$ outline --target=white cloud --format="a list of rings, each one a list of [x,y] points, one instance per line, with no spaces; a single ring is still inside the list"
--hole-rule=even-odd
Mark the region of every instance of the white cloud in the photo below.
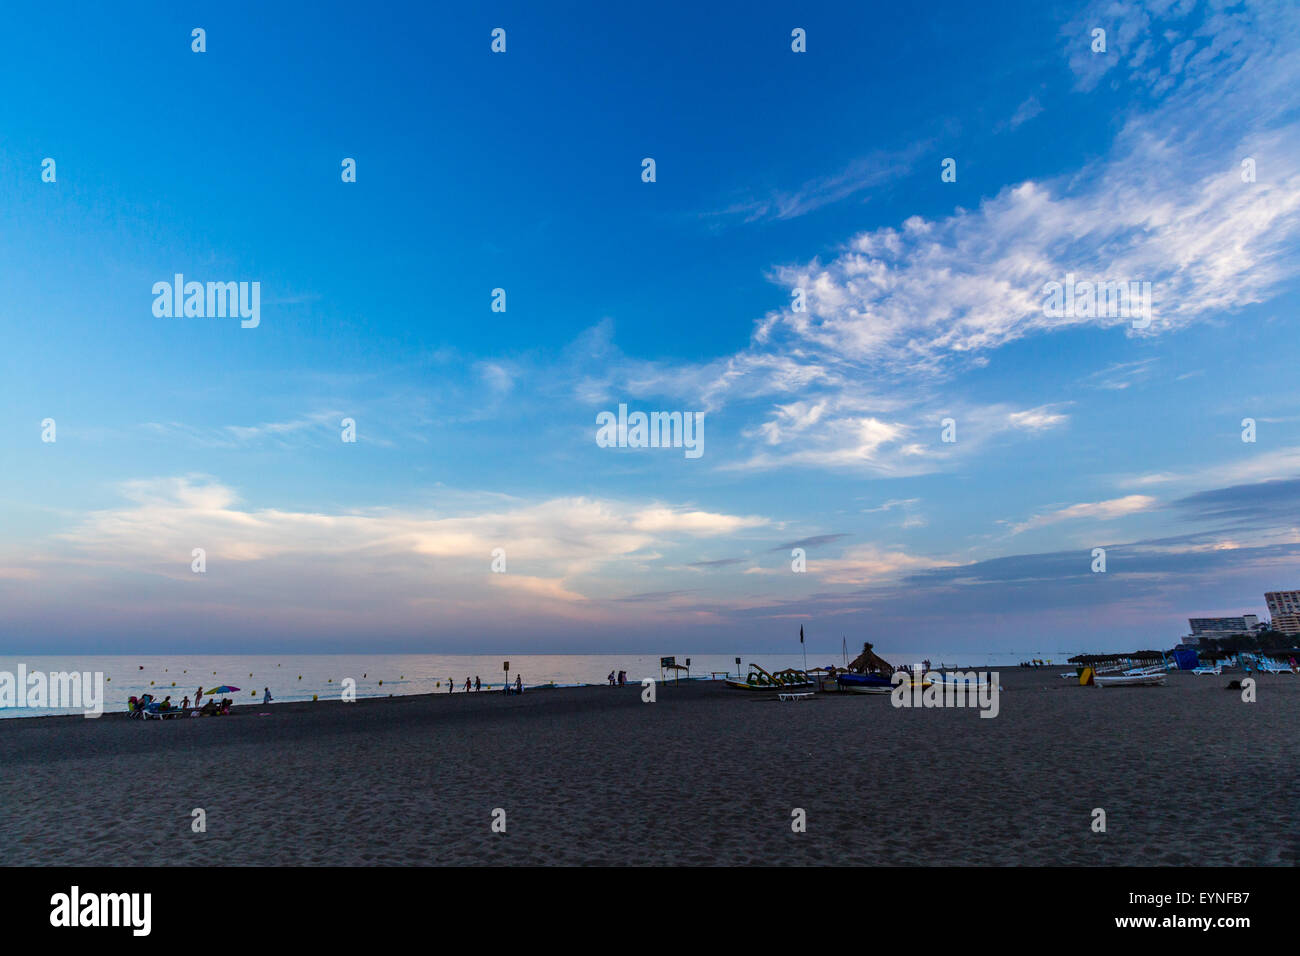
[[[856,585],[876,585],[894,581],[906,573],[935,568],[956,566],[956,562],[911,554],[898,550],[890,550],[872,545],[853,548],[839,558],[809,560],[808,573],[817,575],[825,584]]]
[[[1128,318],[1049,317],[1044,310],[1043,284],[1068,275],[1154,283],[1152,334],[1263,300],[1300,269],[1295,248],[1300,226],[1300,129],[1294,121],[1270,127],[1269,120],[1279,115],[1278,92],[1300,80],[1300,69],[1287,44],[1297,36],[1294,16],[1278,26],[1279,34],[1250,40],[1251,71],[1236,74],[1192,59],[1199,70],[1212,70],[1215,84],[1197,82],[1145,113],[1137,111],[1122,128],[1108,157],[1069,177],[1012,185],[973,209],[935,220],[912,216],[897,227],[882,227],[852,237],[831,259],[777,268],[775,278],[784,286],[806,290],[808,312],[772,311],[757,329],[755,346],[771,346],[825,369],[856,362],[900,372],[938,369],[947,361],[994,349],[1026,336],[1080,325],[1127,326]],[[1225,37],[1209,36],[1206,47],[1222,46],[1229,62],[1247,55],[1235,23],[1212,18],[1205,30],[1224,29]],[[1266,172],[1254,183],[1242,183],[1237,161],[1251,155]]]
[[[125,573],[155,576],[203,589],[189,594],[242,602],[229,588],[292,592],[319,578],[339,580],[349,592],[361,587],[366,579],[381,574],[392,601],[412,607],[435,602],[468,607],[473,597],[525,611],[530,606],[585,603],[599,596],[601,575],[619,569],[625,561],[656,557],[659,547],[685,546],[691,539],[728,536],[770,523],[764,517],[723,514],[687,507],[582,498],[560,498],[528,503],[487,503],[452,514],[383,508],[327,513],[245,507],[231,488],[201,476],[132,481],[123,488],[126,505],[90,513],[72,530],[59,536],[68,564],[88,569],[92,579]],[[189,568],[194,547],[206,550],[207,573],[196,575]],[[491,573],[492,551],[499,547],[506,551],[507,573]]]
[[[1189,183],[1171,143],[1139,136],[1123,158],[1093,171],[1091,185],[1071,190],[1069,183],[1025,183],[1008,188],[973,212],[960,211],[943,220],[908,219],[900,228],[885,227],[855,236],[832,260],[777,269],[780,283],[807,291],[809,311],[772,313],[762,334],[814,355],[830,355],[899,372],[939,370],[949,360],[997,348],[1029,335],[1082,325],[1131,326],[1130,318],[1049,315],[1045,309],[1044,284],[1068,277],[1153,283],[1152,333],[1176,328],[1206,315],[1262,301],[1297,270],[1293,245],[1300,230],[1300,167],[1295,156],[1300,137],[1292,130],[1256,143],[1272,169],[1271,181],[1244,185],[1227,164]],[[1152,181],[1155,168],[1168,178]]]
[[[1043,111],[1043,107],[1035,96],[1031,96],[1021,103],[1009,121],[1010,127],[1014,129],[1037,116]]]
[[[1085,518],[1097,520],[1109,520],[1127,515],[1150,510],[1157,505],[1157,498],[1145,495],[1129,495],[1123,497],[1104,501],[1075,504],[1033,517],[1013,527],[1012,533],[1017,534],[1030,530],[1065,521]]]
[[[499,362],[480,362],[478,366],[478,372],[491,391],[499,395],[503,395],[511,391],[514,385],[514,377],[511,371]]]
[[[820,467],[865,467],[877,472],[901,474],[916,471],[905,464],[906,458],[923,456],[927,451],[922,445],[904,442],[911,429],[902,424],[870,416],[847,415],[827,417],[825,404],[794,403],[786,406],[777,406],[774,417],[755,430],[768,447],[782,446],[778,452],[759,452],[743,462],[723,467],[746,468],[765,468],[798,465],[812,465]]]
[[[900,507],[905,508],[919,503],[920,498],[910,498],[908,499],[891,499],[886,501],[879,506],[874,508],[863,509],[863,513],[871,513],[886,512]]]
[[[979,449],[978,439],[1009,429],[1031,436],[1068,422],[1062,403],[1002,411],[999,405],[953,410],[962,437],[955,446],[940,447],[928,437],[940,404],[933,387],[959,368],[983,365],[991,352],[1018,340],[1086,326],[1132,336],[1157,336],[1267,300],[1300,274],[1300,125],[1288,107],[1300,76],[1300,14],[1284,5],[1246,6],[1229,14],[1211,10],[1200,25],[1184,22],[1192,4],[1157,4],[1154,14],[1105,0],[1065,30],[1061,47],[1086,87],[1120,64],[1111,81],[1132,87],[1131,105],[1098,159],[1064,176],[1009,185],[972,208],[933,218],[917,216],[851,236],[827,257],[776,267],[771,276],[780,286],[804,289],[809,311],[773,310],[756,323],[750,346],[731,357],[695,367],[640,364],[631,369],[642,386],[689,390],[710,410],[771,400],[761,421],[741,432],[755,448],[728,468],[769,468],[789,465],[856,469],[879,475],[903,476],[934,472]],[[1049,316],[1042,287],[1067,277],[1153,284],[1150,327],[1134,328],[1130,317]],[[1089,384],[1121,390],[1150,371],[1153,359],[1116,364]],[[1113,55],[1093,57],[1087,25],[1105,21]],[[1240,161],[1249,155],[1257,163],[1257,182],[1242,183]],[[1034,112],[1032,97],[1021,106],[1022,117]]]
[[[1218,463],[1190,471],[1170,471],[1146,473],[1121,479],[1120,484],[1132,487],[1147,487],[1161,485],[1180,486],[1186,488],[1215,488],[1300,476],[1300,446],[1289,446],[1267,451],[1257,451],[1241,442],[1243,450],[1250,449],[1240,460]]]
[[[1056,411],[1057,405],[1046,405],[1010,413],[1007,419],[1014,428],[1030,431],[1041,431],[1055,427],[1068,421],[1070,416]]]

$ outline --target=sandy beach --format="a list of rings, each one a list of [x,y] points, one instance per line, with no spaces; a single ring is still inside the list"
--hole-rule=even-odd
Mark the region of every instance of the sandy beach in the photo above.
[[[0,840],[5,864],[186,865],[202,860],[234,865],[676,864],[1049,865],[1297,865],[1300,839],[1293,815],[1300,755],[1300,677],[1264,675],[1254,705],[1224,688],[1230,678],[1174,673],[1165,687],[1097,689],[1067,684],[1054,669],[1000,671],[1004,692],[996,720],[965,709],[894,709],[887,697],[829,695],[789,704],[703,682],[659,686],[657,703],[642,703],[640,687],[536,690],[515,698],[492,692],[240,707],[228,718],[133,722],[118,714],[0,721]],[[792,809],[807,811],[807,833],[791,832]],[[1092,810],[1106,810],[1107,833],[1092,833]],[[191,832],[193,809],[206,810],[206,833]],[[495,808],[505,810],[506,833],[491,832]]]

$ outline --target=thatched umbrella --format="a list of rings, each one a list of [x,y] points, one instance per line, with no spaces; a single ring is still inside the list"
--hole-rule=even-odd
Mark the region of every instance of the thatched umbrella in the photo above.
[[[1068,659],[1068,663],[1091,665],[1120,663],[1126,661],[1149,661],[1164,660],[1164,655],[1161,651],[1151,650],[1142,650],[1126,653],[1094,654],[1084,654],[1076,655]]]
[[[875,673],[892,674],[893,666],[872,651],[873,644],[864,642],[863,652],[848,665],[849,670],[859,673]]]

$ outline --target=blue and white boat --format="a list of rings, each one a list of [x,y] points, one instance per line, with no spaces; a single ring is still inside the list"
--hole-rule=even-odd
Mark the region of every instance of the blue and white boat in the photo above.
[[[892,680],[888,677],[876,674],[863,674],[848,672],[836,674],[836,681],[841,691],[845,691],[868,694],[887,694],[891,692],[894,686]]]

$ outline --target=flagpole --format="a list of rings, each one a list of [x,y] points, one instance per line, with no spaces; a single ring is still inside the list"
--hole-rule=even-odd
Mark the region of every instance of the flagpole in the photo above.
[[[804,637],[804,631],[801,625],[800,636],[801,647],[803,648],[804,667],[805,673],[807,670],[806,645]]]

